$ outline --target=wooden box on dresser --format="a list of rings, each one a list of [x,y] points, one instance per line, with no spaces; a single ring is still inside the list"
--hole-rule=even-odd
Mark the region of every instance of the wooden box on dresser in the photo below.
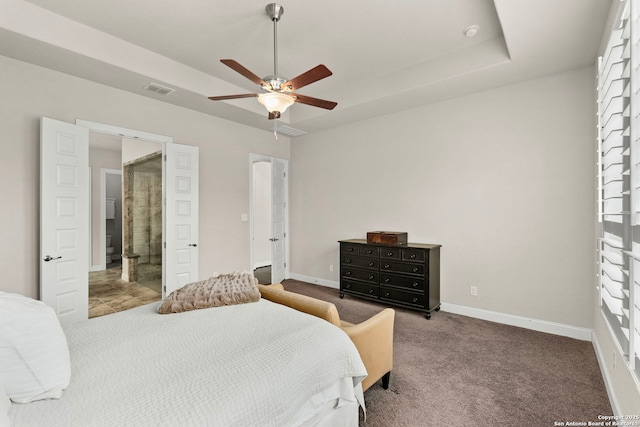
[[[413,243],[397,245],[372,244],[363,239],[340,240],[340,298],[344,298],[344,294],[375,300],[388,304],[417,310],[425,313],[425,318],[430,319],[432,311],[440,311],[440,245]]]

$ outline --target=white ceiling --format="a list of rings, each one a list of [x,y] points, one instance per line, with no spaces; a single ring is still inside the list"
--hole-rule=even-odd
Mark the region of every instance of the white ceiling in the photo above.
[[[337,102],[338,106],[331,111],[295,103],[280,121],[308,133],[421,105],[592,64],[596,57],[613,0],[409,0],[399,1],[281,0],[285,12],[278,26],[278,70],[281,77],[292,78],[319,64],[325,64],[334,75],[300,89],[299,93]],[[265,12],[266,0],[223,1],[219,0],[0,0],[0,54],[266,130],[274,128],[263,107],[253,98],[221,102],[208,101],[207,96],[259,92],[259,87],[218,61],[232,58],[262,78],[273,73],[273,25]],[[143,89],[151,81],[177,90],[164,97]],[[474,39],[463,36],[463,29],[470,25],[480,25],[480,31]]]

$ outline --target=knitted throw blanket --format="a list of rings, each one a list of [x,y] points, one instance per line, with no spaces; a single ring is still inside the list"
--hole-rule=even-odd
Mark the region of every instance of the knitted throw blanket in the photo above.
[[[188,284],[172,292],[158,308],[158,313],[163,314],[174,313],[226,305],[231,305],[258,301],[261,297],[257,286],[258,280],[250,273],[241,273],[235,272],[211,277],[205,280]]]

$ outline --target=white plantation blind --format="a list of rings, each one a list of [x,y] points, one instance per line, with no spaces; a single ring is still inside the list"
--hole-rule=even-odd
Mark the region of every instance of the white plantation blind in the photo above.
[[[628,33],[630,41],[630,128],[631,151],[630,155],[631,171],[631,193],[632,227],[632,251],[633,259],[630,271],[630,285],[627,296],[628,300],[629,332],[629,361],[631,369],[635,372],[636,379],[640,380],[640,115],[640,20],[640,0],[632,0],[629,6]]]
[[[601,232],[599,246],[599,278],[600,300],[602,312],[630,367],[640,380],[640,257],[640,119],[637,114],[640,109],[640,71],[638,62],[640,58],[638,11],[640,0],[627,0],[621,4],[620,18],[613,30],[605,52],[598,64],[598,143],[599,205],[598,209]]]

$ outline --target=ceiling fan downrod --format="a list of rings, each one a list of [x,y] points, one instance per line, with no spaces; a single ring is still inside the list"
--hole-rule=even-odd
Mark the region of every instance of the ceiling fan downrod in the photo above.
[[[278,75],[277,49],[277,23],[280,19],[284,12],[284,9],[282,5],[275,3],[271,3],[266,6],[266,10],[267,14],[270,18],[273,23],[274,35],[274,76],[277,77]]]

